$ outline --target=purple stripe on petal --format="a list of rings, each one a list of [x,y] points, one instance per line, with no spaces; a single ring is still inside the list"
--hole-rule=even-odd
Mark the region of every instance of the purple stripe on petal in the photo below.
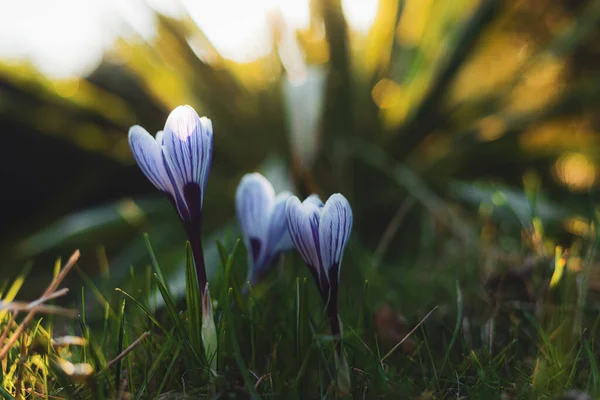
[[[302,237],[300,225],[301,225],[301,205],[297,197],[294,196],[286,201],[286,213],[288,228],[291,238],[300,254],[306,263],[310,263],[310,258],[307,252],[305,244]]]
[[[327,201],[322,210],[321,222],[319,227],[320,245],[321,254],[324,267],[329,270],[335,265],[339,268],[343,257],[343,253],[351,232],[352,224],[352,212],[349,204],[345,197],[340,194],[333,194]]]
[[[206,117],[200,118],[193,108],[187,105],[177,107],[169,116],[165,125],[162,141],[165,151],[169,156],[169,168],[179,188],[188,183],[196,183],[201,187],[201,193],[200,203],[202,206],[204,193],[210,168],[210,163],[212,159],[212,123]]]
[[[170,156],[170,155],[166,153],[166,150],[163,146],[162,150],[163,156],[163,164],[173,190],[172,194],[175,200],[177,206],[177,210],[180,216],[184,220],[190,220],[190,215],[183,191],[185,184],[181,179],[180,175],[177,174],[177,168],[173,165],[173,161]]]
[[[251,253],[251,257],[255,265],[259,260],[261,256],[262,244],[261,240],[260,239],[255,237],[251,237],[250,239],[249,237],[250,248],[247,250]]]
[[[199,119],[202,126],[202,131],[200,147],[201,151],[201,166],[198,179],[202,186],[203,192],[205,192],[212,161],[213,145],[213,132],[212,123],[210,119],[203,117]]]
[[[319,247],[319,228],[318,230],[320,209],[313,204],[309,204],[301,203],[297,197],[293,196],[287,200],[286,206],[287,222],[290,235],[293,242],[306,264],[315,269],[317,273],[319,286],[324,278],[322,275],[322,265]]]
[[[268,246],[267,241],[270,208],[275,197],[273,188],[268,180],[258,173],[244,175],[236,191],[236,213],[241,229],[244,242],[248,252],[252,252],[252,247],[251,238],[257,238],[263,242],[259,252],[253,251],[253,256],[249,257],[250,269],[258,268],[264,263],[266,256],[265,251]]]
[[[128,138],[131,149],[138,165],[142,171],[155,187],[164,192],[170,192],[172,189],[162,162],[162,157],[160,147],[156,140],[142,127],[137,125],[130,128]]]

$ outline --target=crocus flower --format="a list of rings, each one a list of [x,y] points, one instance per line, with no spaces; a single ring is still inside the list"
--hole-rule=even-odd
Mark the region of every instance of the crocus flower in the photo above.
[[[143,127],[136,125],[129,129],[129,143],[136,161],[144,174],[160,191],[166,194],[176,208],[191,243],[201,292],[203,292],[206,285],[206,277],[200,232],[202,216],[202,203],[211,164],[213,143],[213,133],[211,120],[205,117],[200,118],[192,107],[186,105],[175,108],[168,117],[163,131],[159,131],[154,138]]]
[[[346,198],[340,194],[333,194],[324,205],[317,195],[309,196],[302,204],[295,195],[287,201],[287,224],[293,243],[309,268],[318,286],[324,301],[329,303],[329,307],[336,307],[340,268],[344,250],[352,229],[352,210]]]
[[[345,197],[340,194],[333,194],[324,205],[317,195],[309,196],[302,204],[296,196],[288,198],[286,205],[287,224],[293,243],[311,272],[318,286],[322,298],[325,303],[331,326],[332,334],[341,339],[341,326],[338,315],[337,302],[340,269],[344,250],[351,232],[353,219],[351,207]],[[336,350],[336,365],[338,372],[337,382],[340,389],[344,391],[349,390],[350,380],[349,369],[342,350],[339,340]]]
[[[276,196],[272,185],[265,177],[258,173],[245,174],[241,180],[236,192],[236,213],[241,229],[244,242],[248,252],[248,260],[249,268],[247,280],[252,285],[257,284],[266,274],[280,253],[293,249],[294,245],[289,236],[286,219],[286,202],[292,193],[284,192]]]

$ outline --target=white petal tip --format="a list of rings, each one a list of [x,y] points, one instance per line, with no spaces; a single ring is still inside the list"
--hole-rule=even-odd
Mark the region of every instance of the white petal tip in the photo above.
[[[139,125],[135,125],[131,126],[128,132],[128,137],[139,135],[149,134],[146,129]]]

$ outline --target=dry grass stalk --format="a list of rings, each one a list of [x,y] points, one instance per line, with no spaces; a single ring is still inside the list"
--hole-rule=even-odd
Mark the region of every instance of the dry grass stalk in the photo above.
[[[76,250],[71,256],[65,266],[55,278],[51,282],[41,297],[32,303],[25,309],[29,310],[23,321],[19,324],[6,343],[0,350],[0,360],[3,360],[26,327],[33,319],[37,313],[42,312],[44,307],[42,303],[67,293],[68,289],[57,290],[59,286],[76,263],[80,256],[79,250]],[[2,343],[7,336],[12,326],[12,322],[9,323],[0,337]],[[15,321],[14,320],[20,311],[16,311],[11,316],[11,321]]]

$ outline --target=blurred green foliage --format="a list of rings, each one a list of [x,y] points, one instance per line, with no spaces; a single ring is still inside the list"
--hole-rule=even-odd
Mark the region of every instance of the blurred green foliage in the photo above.
[[[275,14],[271,20],[275,39],[271,54],[243,65],[222,58],[191,19],[176,20],[157,14],[157,34],[153,42],[118,40],[106,54],[104,62],[88,77],[52,81],[25,64],[0,63],[0,118],[9,150],[1,159],[4,178],[13,188],[6,196],[2,240],[5,270],[34,257],[40,264],[75,247],[101,256],[87,258],[84,269],[93,276],[102,270],[102,259],[106,256],[114,276],[125,276],[128,267],[148,260],[140,233],[148,231],[158,252],[182,275],[181,233],[169,204],[157,195],[133,163],[125,135],[130,125],[138,123],[153,131],[160,130],[170,109],[186,102],[213,120],[215,131],[214,161],[204,204],[206,233],[234,234],[233,193],[242,173],[260,169],[281,188],[293,188],[298,194],[342,192],[351,200],[356,217],[355,240],[367,249],[375,249],[394,214],[408,198],[415,199],[384,256],[385,265],[418,259],[419,252],[447,240],[482,240],[471,221],[497,190],[513,190],[509,196],[518,218],[497,209],[491,216],[514,234],[533,213],[523,190],[524,176],[536,180],[546,196],[537,211],[549,230],[567,245],[579,233],[570,228],[572,216],[589,223],[596,204],[599,146],[597,108],[600,98],[600,79],[597,75],[600,1],[536,1],[464,0],[449,2],[380,0],[376,21],[367,33],[352,30],[345,21],[339,0],[312,0],[310,27],[286,37],[285,21]],[[521,251],[517,246],[502,246],[497,236],[484,239],[506,251]]]

